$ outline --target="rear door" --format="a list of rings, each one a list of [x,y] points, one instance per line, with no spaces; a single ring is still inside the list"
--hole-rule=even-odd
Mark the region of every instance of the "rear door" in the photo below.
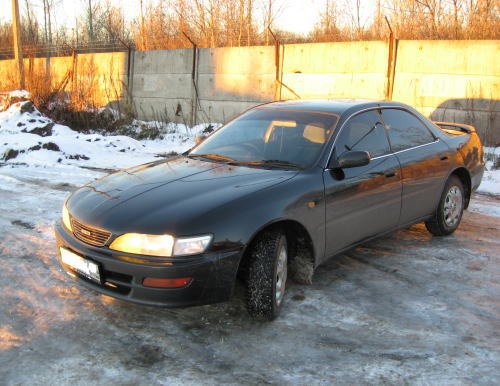
[[[380,115],[377,110],[370,110],[351,117],[342,128],[335,142],[331,162],[331,168],[326,169],[323,174],[325,187],[326,211],[326,258],[359,241],[391,229],[397,226],[401,207],[401,194],[400,167],[397,158],[391,153],[389,144]],[[368,165],[359,167],[340,169],[334,167],[334,162],[339,156],[348,151],[368,151],[372,158]]]
[[[389,138],[392,150],[400,162],[402,178],[402,203],[400,225],[409,224],[432,214],[436,209],[443,189],[444,183],[450,169],[450,151],[447,145],[434,136],[421,120],[415,115],[406,110],[393,108],[386,108],[381,111],[382,116]]]

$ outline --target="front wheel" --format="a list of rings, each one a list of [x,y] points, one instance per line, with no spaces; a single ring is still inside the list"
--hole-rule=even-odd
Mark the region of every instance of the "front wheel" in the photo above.
[[[267,320],[273,320],[278,316],[282,305],[286,287],[288,255],[286,235],[280,230],[273,230],[264,233],[257,238],[252,244],[250,252],[250,260],[248,268],[247,287],[247,310],[252,317]]]
[[[459,226],[462,216],[464,208],[464,188],[460,179],[455,176],[451,176],[447,182],[444,190],[437,210],[434,216],[429,220],[425,224],[428,231],[437,236],[445,236],[454,232]]]

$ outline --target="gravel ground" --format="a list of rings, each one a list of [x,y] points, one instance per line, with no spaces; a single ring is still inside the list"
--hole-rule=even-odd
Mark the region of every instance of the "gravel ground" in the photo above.
[[[500,222],[498,217],[499,197],[474,196],[472,210],[465,213],[462,224],[455,234],[446,238],[432,238],[423,225],[417,225],[350,251],[329,261],[318,269],[311,286],[289,284],[281,317],[269,324],[251,321],[244,310],[242,286],[237,286],[232,302],[215,305],[173,310],[138,306],[100,295],[77,284],[61,270],[57,262],[51,224],[58,216],[63,199],[73,187],[39,171],[27,171],[0,173],[0,253],[2,260],[0,283],[0,384],[221,384],[332,384],[497,384],[500,377],[500,294],[499,277]],[[86,170],[81,177],[82,183],[96,172]]]

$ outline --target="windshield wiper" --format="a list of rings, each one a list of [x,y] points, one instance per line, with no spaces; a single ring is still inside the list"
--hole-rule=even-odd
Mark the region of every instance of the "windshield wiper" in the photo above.
[[[212,153],[205,154],[189,154],[188,157],[191,158],[195,158],[195,157],[215,160],[222,161],[235,165],[239,165],[260,166],[265,165],[265,166],[285,168],[303,169],[303,166],[288,161],[282,160],[272,160],[272,159],[256,161],[238,161],[230,157]]]
[[[217,154],[212,153],[209,153],[205,154],[189,154],[188,157],[191,158],[197,157],[202,158],[224,161],[229,162],[237,162],[236,160],[230,157],[224,156]]]
[[[286,168],[303,169],[303,166],[298,164],[294,163],[284,160],[278,160],[269,159],[265,160],[262,160],[258,162],[254,163],[257,164],[271,166],[281,167]]]

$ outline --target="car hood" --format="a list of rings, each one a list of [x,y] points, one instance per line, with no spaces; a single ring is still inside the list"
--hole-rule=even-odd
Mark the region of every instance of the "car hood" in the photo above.
[[[175,233],[186,228],[186,224],[202,220],[204,215],[234,200],[241,199],[247,195],[284,181],[296,175],[297,171],[236,166],[181,157],[175,159],[159,161],[127,169],[107,176],[81,187],[71,196],[67,203],[68,209],[73,216],[84,223],[109,230],[116,234],[128,232],[149,233],[153,234],[164,233]]]

